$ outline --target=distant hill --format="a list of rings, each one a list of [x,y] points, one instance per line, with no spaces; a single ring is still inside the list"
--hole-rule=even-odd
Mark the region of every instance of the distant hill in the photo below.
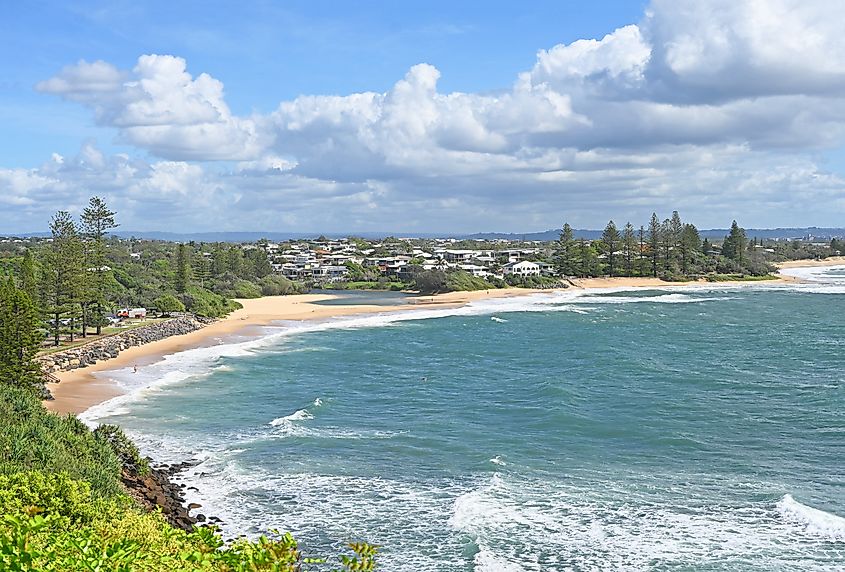
[[[254,242],[262,238],[273,241],[283,241],[293,239],[315,239],[322,233],[261,232],[213,232],[179,233],[159,231],[118,231],[113,234],[123,238],[129,237],[177,242]],[[456,239],[550,241],[559,239],[561,229],[551,229],[547,231],[523,233],[476,233],[472,234],[383,232],[343,233],[323,233],[326,238],[340,238],[355,236],[367,239],[379,239],[388,236],[422,238],[452,238]],[[747,236],[765,239],[806,238],[811,237],[820,240],[828,240],[832,238],[845,238],[845,228],[806,227],[802,228],[746,229]],[[580,229],[573,229],[576,238],[597,239],[601,237],[602,230]],[[729,229],[707,229],[699,231],[702,238],[722,238],[728,234]],[[13,236],[34,237],[50,236],[46,231],[30,233],[17,234]]]

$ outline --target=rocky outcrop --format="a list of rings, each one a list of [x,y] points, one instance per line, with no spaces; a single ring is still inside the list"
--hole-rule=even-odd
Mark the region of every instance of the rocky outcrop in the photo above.
[[[64,351],[54,353],[37,358],[45,372],[49,374],[61,371],[66,371],[91,365],[103,360],[114,358],[122,351],[130,347],[142,345],[176,335],[185,334],[202,328],[213,320],[191,316],[185,316],[161,322],[158,322],[99,339],[88,344]]]
[[[122,474],[122,481],[132,497],[142,506],[150,510],[156,510],[160,508],[163,516],[172,526],[188,531],[192,530],[199,523],[220,523],[219,519],[213,517],[208,518],[201,514],[192,517],[188,512],[201,508],[200,504],[192,503],[185,506],[185,499],[182,490],[184,485],[172,483],[171,477],[197,464],[191,461],[172,465],[166,465],[156,468],[151,468],[144,474],[140,474],[136,467],[132,465],[125,465]]]

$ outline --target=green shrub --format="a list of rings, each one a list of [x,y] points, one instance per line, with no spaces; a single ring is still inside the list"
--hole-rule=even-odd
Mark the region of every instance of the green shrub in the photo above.
[[[305,292],[305,288],[302,284],[294,282],[282,276],[276,275],[270,275],[262,278],[257,282],[261,289],[261,294],[265,296],[271,296],[295,294]]]
[[[446,287],[447,291],[466,291],[485,290],[494,288],[491,284],[482,278],[474,276],[466,271],[461,270],[451,271],[446,273]]]
[[[87,427],[74,416],[59,416],[46,411],[35,396],[28,391],[0,383],[0,444],[0,476],[35,470],[47,473],[65,472],[73,478],[88,481],[94,496],[101,498],[115,498],[123,494],[120,478],[121,463],[108,444],[94,437]]]
[[[165,294],[155,299],[153,303],[156,309],[163,314],[169,314],[173,312],[184,312],[186,309],[184,304],[172,294]]]
[[[0,475],[0,515],[25,515],[31,507],[37,507],[46,515],[57,515],[67,517],[73,522],[90,521],[96,513],[95,503],[92,498],[90,484],[84,481],[71,479],[67,473],[43,473],[36,470],[8,475]]]
[[[190,286],[185,293],[181,295],[181,299],[187,309],[197,315],[214,318],[223,316],[241,307],[240,304],[208,290],[195,286]]]
[[[136,446],[125,434],[119,426],[103,424],[97,427],[93,432],[94,437],[103,442],[105,442],[120,460],[123,467],[129,468],[140,475],[147,475],[150,471],[150,467],[146,459],[142,458]]]
[[[303,557],[295,540],[290,534],[263,536],[254,541],[241,539],[226,547],[217,532],[210,528],[202,528],[190,533],[172,528],[157,514],[143,514],[130,510],[81,526],[66,526],[67,520],[55,515],[42,516],[33,509],[23,516],[7,516],[0,518],[0,570],[12,572],[128,572],[132,571],[157,572],[295,572],[324,569],[325,559]],[[349,544],[352,554],[340,556],[341,569],[348,572],[374,570],[377,547],[361,543]]]

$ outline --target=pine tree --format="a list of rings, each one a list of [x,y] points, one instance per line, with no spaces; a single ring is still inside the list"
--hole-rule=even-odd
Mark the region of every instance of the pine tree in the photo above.
[[[235,246],[229,247],[228,256],[228,264],[231,272],[237,276],[242,277],[243,267],[243,257],[241,248]]]
[[[175,288],[178,293],[185,293],[189,285],[190,275],[190,264],[189,255],[185,244],[180,243],[177,247],[177,249],[175,283]]]
[[[660,251],[662,255],[663,263],[663,270],[666,275],[671,274],[671,259],[673,240],[672,236],[671,223],[671,219],[665,219],[661,225],[660,238]]]
[[[682,240],[682,236],[684,228],[680,217],[678,211],[674,210],[668,226],[670,243],[672,249],[673,259],[677,262],[681,255],[680,249]]]
[[[682,232],[680,244],[680,249],[682,261],[682,273],[686,276],[689,272],[689,264],[692,258],[693,254],[699,250],[701,242],[697,228],[692,224],[685,224]]]
[[[636,240],[634,228],[630,222],[627,222],[623,230],[622,239],[623,249],[625,261],[625,274],[628,276],[633,276],[633,254],[636,247]]]
[[[42,297],[45,307],[45,312],[50,316],[54,345],[59,346],[63,318],[69,318],[71,325],[69,330],[71,342],[73,338],[73,325],[77,315],[78,295],[83,277],[83,248],[74,221],[66,211],[59,211],[53,217],[50,224],[51,234],[51,242],[45,253],[45,259],[42,265]]]
[[[657,277],[658,274],[657,269],[659,257],[659,252],[661,240],[661,225],[657,216],[656,213],[653,213],[649,224],[648,235],[648,239],[653,277]]]
[[[614,222],[610,220],[604,230],[602,237],[602,241],[605,253],[607,257],[609,270],[609,274],[612,278],[614,275],[614,266],[615,258],[620,246],[621,238],[617,228]]]
[[[747,240],[745,230],[738,226],[735,220],[732,223],[729,235],[724,240],[722,248],[722,254],[726,257],[742,264],[743,260],[743,254],[746,248]]]
[[[201,251],[195,255],[191,268],[192,276],[198,280],[201,288],[206,288],[206,282],[210,279],[211,273],[211,262]]]
[[[0,382],[11,383],[30,388],[42,381],[41,369],[35,358],[40,346],[39,326],[40,322],[37,310],[29,295],[22,289],[16,288],[10,276],[0,284]]]
[[[81,215],[82,230],[87,242],[88,247],[87,252],[88,256],[87,265],[88,274],[91,279],[90,286],[87,290],[89,300],[93,302],[95,314],[96,334],[100,336],[103,319],[103,307],[106,302],[106,283],[110,271],[107,267],[106,260],[106,243],[105,238],[108,231],[119,226],[115,221],[115,212],[110,210],[103,199],[95,196],[90,198],[89,204],[83,211]],[[83,320],[83,336],[85,335],[87,323],[86,316]],[[88,306],[89,301],[85,300],[84,308]]]
[[[638,235],[639,246],[638,259],[638,271],[640,275],[646,275],[646,271],[644,267],[645,253],[645,229],[643,225],[639,226]]]
[[[27,249],[24,255],[21,265],[20,279],[21,283],[21,289],[26,292],[32,302],[36,303],[38,299],[38,286],[35,263],[34,257],[31,250]]]
[[[565,222],[558,242],[557,263],[557,269],[559,274],[565,276],[572,276],[576,274],[576,245],[573,232],[571,226]]]
[[[578,247],[578,256],[580,268],[580,276],[585,277],[597,276],[597,262],[595,253],[590,243],[583,238],[579,240]]]

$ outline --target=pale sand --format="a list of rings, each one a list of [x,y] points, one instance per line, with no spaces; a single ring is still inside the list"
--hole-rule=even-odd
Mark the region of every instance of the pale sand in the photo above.
[[[93,372],[106,371],[135,365],[142,367],[160,360],[163,356],[197,347],[213,345],[234,334],[249,334],[250,327],[262,326],[284,320],[322,320],[340,316],[439,307],[455,307],[483,298],[506,297],[534,293],[538,291],[515,288],[474,292],[457,292],[432,296],[421,296],[414,299],[413,303],[393,306],[375,305],[336,306],[318,305],[314,302],[338,297],[331,294],[309,294],[238,300],[244,307],[228,316],[201,329],[184,335],[174,336],[123,351],[116,357],[87,367],[54,374],[61,382],[48,386],[55,399],[44,403],[47,408],[58,413],[80,413],[93,406],[121,394],[120,390],[104,376],[92,376]]]
[[[836,256],[818,260],[802,260],[788,261],[777,264],[777,267],[781,269],[812,267],[821,267],[845,265],[845,256]]]
[[[113,370],[134,365],[141,367],[159,360],[166,355],[197,347],[213,345],[234,334],[249,334],[249,327],[262,326],[283,320],[320,320],[339,316],[441,307],[457,307],[477,300],[528,295],[552,291],[515,288],[467,292],[455,292],[430,296],[416,296],[411,304],[391,306],[372,305],[336,306],[317,305],[313,302],[337,298],[332,294],[309,294],[238,300],[244,307],[225,318],[199,330],[183,335],[171,337],[148,344],[127,349],[117,357],[83,368],[55,374],[62,383],[49,385],[55,401],[44,402],[47,408],[60,413],[80,413],[92,406],[120,395],[119,389],[108,378],[92,376],[93,372]],[[713,285],[706,282],[680,282],[668,283],[656,278],[591,278],[573,280],[572,284],[577,288],[611,288],[622,287],[661,288],[696,285]],[[796,261],[783,264],[783,268],[845,264],[845,257],[820,261]],[[782,276],[778,279],[761,283],[797,281],[794,277]]]

